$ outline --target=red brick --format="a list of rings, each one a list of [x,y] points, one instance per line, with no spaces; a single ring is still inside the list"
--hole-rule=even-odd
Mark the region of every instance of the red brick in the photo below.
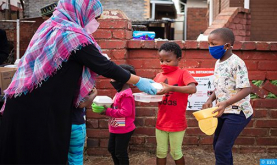
[[[277,144],[277,137],[273,138],[258,138],[256,139],[257,145],[272,145],[276,146]]]
[[[267,80],[262,86],[262,88],[276,95],[277,95],[277,86],[276,86],[271,83],[269,83],[271,82]]]
[[[96,81],[96,85],[97,89],[113,89],[112,85],[110,83],[110,79],[103,79]]]
[[[87,137],[98,138],[100,138],[109,137],[109,133],[108,129],[100,129],[102,130],[98,129],[87,129]]]
[[[197,144],[198,144],[198,139],[199,141],[198,137],[194,136],[184,136],[183,143],[184,145]]]
[[[256,48],[256,46],[255,42],[249,41],[250,42],[246,41],[244,43],[243,41],[242,49],[245,50],[255,50]]]
[[[94,34],[93,32],[93,37],[96,39],[108,39],[112,38],[112,34],[110,30],[102,29],[98,29]]]
[[[202,49],[209,49],[209,45],[207,41],[200,41],[199,44],[199,48]]]
[[[277,58],[277,53],[275,52],[259,51],[243,51],[240,57],[243,59],[249,59],[253,60],[251,59],[264,60],[276,60]]]
[[[107,149],[108,148],[88,148],[87,150],[87,154],[91,156],[110,156],[110,154]]]
[[[251,120],[247,125],[246,127],[248,128],[252,128],[254,125],[254,120]]]
[[[145,126],[150,126],[155,127],[156,123],[156,119],[153,117],[151,118],[146,118],[145,121]]]
[[[144,118],[138,117],[136,117],[135,122],[134,122],[136,126],[144,126]]]
[[[160,45],[164,45],[162,44],[169,42],[167,41],[157,41],[156,44],[155,48],[156,47],[158,49],[162,46]]]
[[[197,127],[195,128],[187,128],[186,131],[186,135],[206,135]]]
[[[258,62],[257,61],[249,60],[245,60],[245,62],[246,66],[249,71],[252,70],[257,70]]]
[[[156,145],[157,144],[156,139],[156,137],[146,137],[145,139],[146,143],[145,141],[146,144],[151,144]]]
[[[253,117],[257,118],[261,118],[269,116],[268,115],[268,110],[260,110],[254,109],[254,113]]]
[[[129,40],[127,43],[127,47],[130,48],[141,48],[142,46],[142,41],[140,40]]]
[[[209,51],[205,50],[186,50],[185,57],[183,58],[188,59],[212,59],[212,57],[209,53]]]
[[[256,153],[266,153],[266,148],[264,147],[254,147],[248,146],[246,147],[240,147],[240,152],[241,154]]]
[[[205,144],[203,145],[208,144],[210,145],[213,144],[213,137],[209,136],[204,137],[200,138],[199,144]]]
[[[103,129],[107,129],[108,127],[108,119],[99,119],[99,128]]]
[[[128,56],[129,59],[149,59],[147,58],[156,59],[158,61],[159,61],[158,56],[158,51],[156,50],[149,50],[141,49],[139,50],[130,50]]]
[[[129,40],[133,38],[133,32],[131,31],[126,31],[126,39]]]
[[[273,118],[277,118],[277,110],[272,110],[271,108],[270,113],[270,117]]]
[[[270,44],[266,42],[257,42],[256,44],[257,50],[270,50]]]
[[[89,128],[98,128],[98,120],[96,119],[87,119],[86,123],[86,127]]]
[[[136,116],[146,116],[155,117],[156,112],[155,108],[141,107],[137,107],[136,110]]]
[[[99,119],[108,118],[105,116],[101,115],[97,113],[92,112],[91,110],[87,110],[86,113],[87,120],[88,119]]]
[[[275,51],[277,50],[277,42],[273,43],[270,43],[270,50]]]
[[[238,137],[235,142],[235,145],[254,145],[255,141],[255,138],[250,137],[252,138]]]
[[[111,53],[114,58],[114,59],[118,60],[122,59],[126,59],[127,55],[127,50],[125,49],[121,49],[117,50],[112,50],[112,53]]]
[[[108,143],[109,139],[100,139],[100,147],[104,147],[102,148],[108,147]]]
[[[249,76],[249,80],[264,80],[266,76],[266,72],[258,71],[249,71],[248,76]]]
[[[157,59],[150,59],[146,60],[140,59],[131,59],[133,60],[128,60],[128,64],[132,65],[135,69],[160,69],[160,61]]]
[[[158,72],[157,70],[153,69],[136,69],[136,74],[143,77],[153,79],[155,77]]]
[[[117,49],[126,48],[127,44],[126,41],[118,40],[109,40],[107,41],[98,41],[99,46],[103,49]]]
[[[188,127],[198,127],[198,121],[195,119],[187,119],[187,123]]]
[[[101,89],[103,90],[98,90],[98,95],[105,95],[110,97],[113,98],[114,94],[115,96],[116,90],[115,89],[111,89],[105,90]],[[103,119],[103,114],[102,117]]]
[[[92,148],[99,147],[99,139],[89,138],[87,140],[87,146],[88,148]]]
[[[116,39],[125,39],[126,37],[126,30],[113,30],[112,33],[113,38]]]
[[[127,20],[114,20],[108,19],[106,20],[100,20],[99,22],[100,24],[99,29],[127,29],[128,25],[126,24],[128,23]]]
[[[266,74],[266,78],[270,80],[277,80],[277,76],[276,71],[267,71]]]
[[[277,120],[271,120],[266,119],[262,120],[257,120],[256,123],[256,127],[261,128],[277,128]]]
[[[242,42],[236,41],[235,42],[233,48],[233,50],[241,50],[242,46]]]
[[[186,40],[184,44],[186,50],[187,49],[197,49],[198,47],[198,42],[194,40]]]
[[[137,127],[134,133],[134,135],[144,135],[151,136],[155,136],[155,128],[153,127],[146,127],[148,128],[144,127]]]
[[[270,129],[270,136],[277,136],[277,129]]]
[[[140,136],[132,136],[130,142],[130,144],[141,145],[145,143],[145,138]]]
[[[146,41],[148,40],[144,41],[142,41],[142,48],[151,48],[151,49],[155,48],[155,41],[153,40]],[[156,49],[155,51],[157,52]]]
[[[272,71],[276,71],[277,69],[277,61],[260,61],[258,65],[258,69],[261,70]]]
[[[268,129],[264,129],[252,128],[246,128],[241,132],[240,136],[245,136],[250,137],[248,136],[252,137],[255,136],[253,137],[260,136],[268,136]]]
[[[277,147],[269,147],[267,150],[268,153],[275,153],[276,155],[277,151]]]
[[[251,91],[252,93],[257,95],[261,98],[266,98],[266,96],[267,96],[269,92],[268,91],[263,89],[264,88],[260,88],[256,86],[251,83],[251,88],[252,86]]]
[[[180,67],[191,68],[196,68],[200,67],[200,63],[198,61],[194,60],[190,59],[192,60],[182,60],[179,64]]]

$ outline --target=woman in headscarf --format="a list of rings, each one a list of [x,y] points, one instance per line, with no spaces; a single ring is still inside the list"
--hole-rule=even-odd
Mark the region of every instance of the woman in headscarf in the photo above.
[[[3,64],[3,63],[7,58],[9,54],[9,46],[5,30],[0,29],[0,65]]]
[[[3,118],[0,130],[0,164],[66,164],[70,138],[71,126],[71,113],[88,94],[93,88],[96,73],[123,83],[135,84],[140,90],[154,95],[156,91],[150,84],[153,80],[138,77],[127,72],[112,62],[106,59],[101,53],[100,48],[92,37],[88,34],[90,24],[95,24],[95,19],[101,15],[102,11],[102,6],[99,0],[60,0],[55,12],[52,17],[43,23],[39,28],[33,37],[27,49],[25,54],[20,61],[18,69],[13,78],[12,82],[5,92],[6,103],[2,108],[3,114]]]

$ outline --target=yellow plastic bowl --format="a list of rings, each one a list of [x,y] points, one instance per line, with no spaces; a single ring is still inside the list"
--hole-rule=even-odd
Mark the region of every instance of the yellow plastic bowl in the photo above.
[[[204,119],[210,118],[215,116],[219,113],[217,112],[213,114],[211,113],[219,107],[211,107],[213,108],[209,108],[197,111],[192,114],[195,116],[195,117],[197,121]]]
[[[214,134],[215,131],[217,127],[218,123],[218,119],[216,118],[206,118],[208,119],[203,119],[198,122],[200,130],[207,135],[211,135]]]

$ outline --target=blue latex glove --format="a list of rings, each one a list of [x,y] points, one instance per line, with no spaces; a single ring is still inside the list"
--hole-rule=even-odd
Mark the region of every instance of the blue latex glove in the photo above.
[[[154,83],[154,81],[150,79],[144,78],[140,78],[137,84],[133,84],[137,87],[138,87],[139,90],[144,92],[148,94],[154,95],[158,92],[157,91],[151,84],[152,83]]]

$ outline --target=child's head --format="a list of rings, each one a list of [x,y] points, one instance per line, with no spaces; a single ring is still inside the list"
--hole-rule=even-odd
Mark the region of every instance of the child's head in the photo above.
[[[180,59],[181,61],[182,52],[180,46],[174,42],[170,42],[163,44],[158,51],[159,51],[159,57],[161,65],[178,66]]]
[[[233,33],[230,29],[226,28],[219,28],[211,32],[208,38],[209,47],[210,53],[213,57],[217,59],[221,59],[224,55],[227,50],[231,50],[233,45],[234,45],[235,37]]]

